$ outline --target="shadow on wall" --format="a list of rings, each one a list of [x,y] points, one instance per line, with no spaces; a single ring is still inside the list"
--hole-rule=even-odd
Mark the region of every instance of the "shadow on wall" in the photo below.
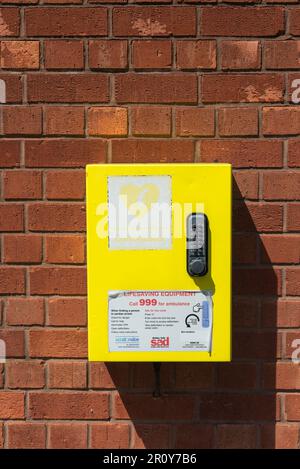
[[[256,203],[249,209],[244,201],[235,182],[233,220],[234,225],[233,242],[233,331],[232,343],[233,355],[231,363],[163,363],[161,369],[162,397],[156,398],[152,396],[155,380],[152,363],[107,363],[107,369],[119,393],[114,405],[114,419],[130,419],[134,426],[133,447],[158,448],[275,448],[275,424],[280,412],[276,394],[275,372],[276,358],[281,354],[280,341],[276,328],[277,302],[281,286],[280,272],[274,269],[262,244],[257,230],[266,225],[265,215]]]

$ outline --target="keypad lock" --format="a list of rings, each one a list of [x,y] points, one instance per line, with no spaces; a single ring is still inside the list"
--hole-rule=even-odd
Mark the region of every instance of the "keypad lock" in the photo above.
[[[204,276],[208,271],[208,220],[205,214],[201,213],[192,213],[187,218],[187,271],[190,276]]]

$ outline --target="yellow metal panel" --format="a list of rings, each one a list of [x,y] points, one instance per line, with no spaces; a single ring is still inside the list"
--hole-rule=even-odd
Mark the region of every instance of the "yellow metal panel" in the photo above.
[[[230,361],[231,357],[231,164],[152,164],[142,165],[108,164],[108,165],[87,165],[87,198],[88,316],[89,361],[175,361]],[[203,277],[190,277],[186,270],[186,236],[173,240],[171,250],[109,250],[107,238],[99,239],[96,230],[100,217],[96,210],[99,204],[107,202],[108,186],[108,176],[143,175],[168,175],[172,177],[172,201],[183,204],[187,202],[204,204],[204,209],[209,221],[209,273]],[[213,322],[212,353],[200,351],[126,351],[110,352],[108,346],[108,293],[113,290],[213,290]]]

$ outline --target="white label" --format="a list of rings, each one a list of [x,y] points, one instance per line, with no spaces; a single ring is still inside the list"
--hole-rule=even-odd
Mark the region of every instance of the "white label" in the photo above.
[[[171,176],[112,176],[108,178],[108,193],[109,209],[108,226],[109,248],[116,250],[171,249],[171,202]]]
[[[109,291],[109,351],[206,351],[211,352],[212,326],[212,293],[208,291]]]

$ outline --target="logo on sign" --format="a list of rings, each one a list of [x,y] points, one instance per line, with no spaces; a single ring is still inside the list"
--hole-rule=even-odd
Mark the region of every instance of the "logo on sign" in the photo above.
[[[151,340],[151,348],[169,348],[169,344],[170,340],[169,336],[167,337],[153,337]]]

